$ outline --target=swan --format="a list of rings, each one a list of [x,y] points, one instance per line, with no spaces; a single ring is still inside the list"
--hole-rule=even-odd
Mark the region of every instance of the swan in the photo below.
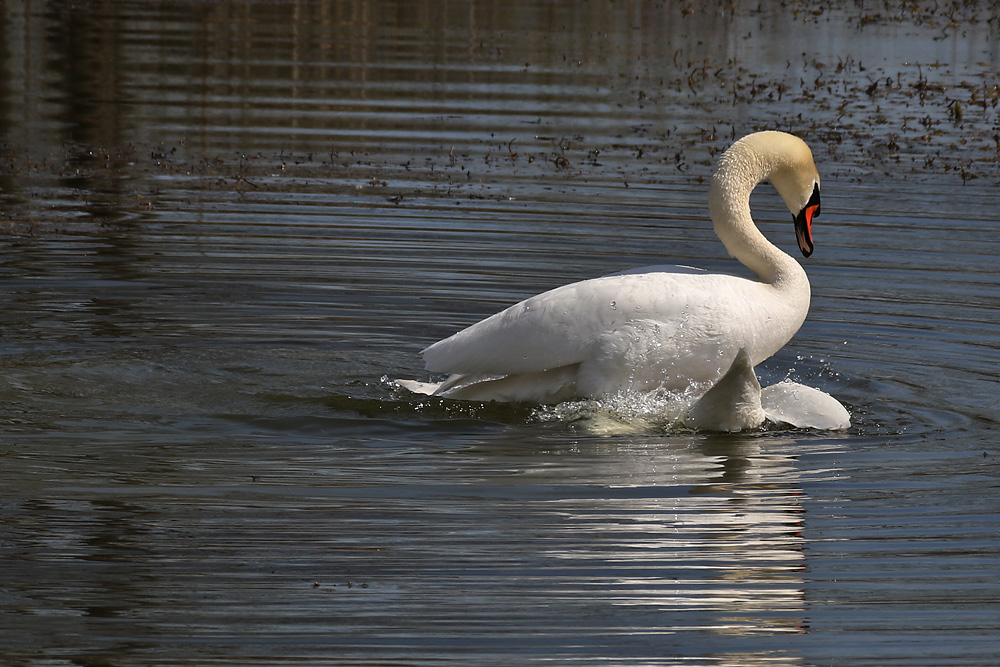
[[[642,267],[558,287],[520,302],[422,350],[428,371],[450,374],[442,383],[397,380],[399,385],[417,393],[464,400],[551,403],[580,397],[597,399],[623,392],[639,392],[661,389],[682,391],[700,383],[716,383],[731,366],[741,348],[758,363],[773,355],[796,333],[807,315],[810,301],[810,283],[800,263],[769,242],[753,223],[749,203],[751,192],[762,181],[769,178],[792,213],[798,246],[806,258],[813,252],[812,221],[820,212],[820,179],[809,147],[803,140],[784,132],[766,131],[747,135],[730,146],[719,158],[709,189],[709,211],[715,232],[730,254],[752,271],[754,279],[678,266]]]
[[[713,386],[686,411],[683,421],[690,428],[703,431],[736,432],[760,427],[766,421],[778,424],[787,424],[797,428],[813,428],[823,430],[842,430],[850,427],[850,415],[841,403],[831,396],[817,389],[787,380],[762,389],[753,369],[753,364],[745,349],[740,349],[730,368],[717,383]]]

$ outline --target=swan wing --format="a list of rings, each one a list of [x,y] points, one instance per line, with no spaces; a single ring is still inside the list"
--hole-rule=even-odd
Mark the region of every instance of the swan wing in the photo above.
[[[522,301],[426,348],[422,353],[428,370],[458,374],[506,375],[536,372],[583,362],[592,354],[594,344],[602,335],[636,319],[672,320],[682,314],[689,302],[691,287],[680,289],[679,276],[690,279],[692,270],[679,271],[674,267],[649,267],[562,286]],[[698,272],[703,278],[712,275]]]
[[[749,356],[744,349],[740,349],[730,368],[722,378],[713,386],[693,405],[689,408],[684,419],[686,425],[697,430],[728,432],[735,432],[760,426],[765,418],[761,405],[761,388]]]
[[[824,430],[842,430],[850,427],[850,414],[842,404],[833,397],[817,389],[787,380],[764,388],[761,393],[761,403],[768,420],[778,423],[788,424],[797,428],[812,428]]]
[[[656,361],[654,374],[659,375],[671,364],[668,375],[677,378],[679,383],[718,380],[742,346],[754,360],[764,361],[789,340],[801,323],[807,306],[796,313],[788,313],[785,304],[774,296],[771,286],[748,279],[687,268],[656,266],[569,284],[525,300],[424,349],[423,356],[428,370],[455,374],[503,376],[522,373],[533,373],[581,363],[583,375],[612,375],[610,368],[630,373],[645,362]]]

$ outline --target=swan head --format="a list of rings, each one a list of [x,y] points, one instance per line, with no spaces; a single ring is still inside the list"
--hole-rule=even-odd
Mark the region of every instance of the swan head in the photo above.
[[[807,258],[813,253],[812,226],[813,219],[820,214],[820,179],[810,149],[804,141],[788,134],[773,132],[768,134],[772,144],[772,149],[775,155],[774,168],[768,176],[788,207],[793,217],[797,241],[801,252]]]
[[[747,135],[730,146],[718,160],[709,191],[709,210],[715,231],[731,255],[749,268],[764,282],[771,282],[795,272],[807,284],[804,273],[798,263],[767,240],[756,227],[750,209],[750,195],[759,183],[769,179],[792,213],[799,249],[807,258],[813,251],[812,222],[820,210],[820,180],[811,151],[804,141],[792,135],[777,131],[764,131]]]

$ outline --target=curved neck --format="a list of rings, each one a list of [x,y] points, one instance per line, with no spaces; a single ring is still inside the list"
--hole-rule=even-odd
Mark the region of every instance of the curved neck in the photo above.
[[[761,153],[751,150],[738,142],[721,156],[711,182],[709,197],[709,209],[715,232],[731,255],[751,270],[761,282],[776,285],[803,280],[808,284],[805,271],[797,261],[768,241],[754,223],[750,209],[750,195],[757,184],[769,177],[778,165],[769,163]]]

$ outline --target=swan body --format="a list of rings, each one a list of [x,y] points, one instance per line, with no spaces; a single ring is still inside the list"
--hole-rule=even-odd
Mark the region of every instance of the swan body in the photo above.
[[[716,383],[732,365],[740,349],[759,362],[773,355],[797,332],[808,312],[811,291],[805,272],[797,261],[774,246],[759,232],[750,215],[749,196],[758,183],[769,178],[793,213],[798,244],[806,257],[812,252],[811,221],[819,212],[819,178],[808,145],[792,135],[770,131],[751,134],[733,144],[720,158],[709,190],[709,209],[715,231],[731,255],[753,271],[755,279],[674,266],[645,267],[565,285],[527,299],[426,348],[422,353],[428,370],[451,374],[441,384],[399,380],[400,385],[416,392],[458,399],[551,403],[577,397],[600,398],[620,392],[685,389],[699,383]]]
[[[723,377],[687,410],[683,420],[684,424],[693,429],[705,431],[734,432],[758,428],[767,421],[777,424],[787,424],[797,428],[813,428],[823,430],[841,430],[850,427],[850,416],[847,410],[833,397],[817,389],[786,380],[762,389],[749,356],[742,348]]]

